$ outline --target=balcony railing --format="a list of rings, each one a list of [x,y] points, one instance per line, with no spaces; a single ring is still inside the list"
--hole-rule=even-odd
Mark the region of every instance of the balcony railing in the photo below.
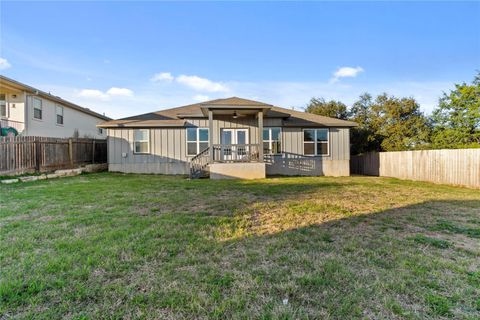
[[[22,133],[25,127],[25,126],[24,122],[14,121],[15,120],[0,119],[0,128],[11,127],[15,129],[16,129],[19,134]]]
[[[215,144],[212,146],[213,152],[213,162],[255,162],[259,161],[259,156],[260,144]]]

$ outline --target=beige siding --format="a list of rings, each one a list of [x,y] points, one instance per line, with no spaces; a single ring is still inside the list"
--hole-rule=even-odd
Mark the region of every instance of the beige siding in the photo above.
[[[91,138],[102,139],[106,138],[106,134],[99,134],[98,128],[95,126],[105,121],[104,120],[74,109],[39,96],[34,97],[42,101],[42,119],[34,119],[33,98],[31,95],[26,97],[26,108],[24,108],[26,114],[25,118],[26,122],[26,130],[25,134],[31,136],[40,136],[64,138],[74,137],[75,130],[79,132],[79,137],[84,138]],[[64,122],[62,126],[56,123],[56,106],[60,106],[63,107]]]
[[[186,155],[186,128],[151,128],[150,133],[150,155],[133,154],[133,129],[109,129],[109,162],[111,170],[127,172],[152,172],[169,174],[172,170],[176,173],[188,174],[188,163],[191,157]],[[349,128],[330,128],[330,155],[323,157],[309,157],[303,156],[303,133],[302,128],[282,128],[282,148],[286,155],[270,157],[267,166],[267,173],[274,174],[292,174],[321,175],[325,174],[334,175],[349,175]],[[213,127],[214,131],[213,140],[214,145],[220,143],[220,129],[225,128],[246,128],[249,132],[250,143],[258,143],[258,133],[257,120],[250,118],[229,119],[225,118],[215,118]],[[193,126],[208,128],[208,119],[191,119],[187,122]],[[264,127],[281,127],[281,119],[268,119],[264,120]],[[122,157],[122,153],[126,153],[126,157]]]
[[[0,94],[5,94],[6,104],[6,111],[7,113],[5,119],[3,116],[2,118],[10,121],[21,122],[16,127],[21,134],[24,128],[25,116],[24,112],[25,106],[25,97],[24,92],[15,90],[11,90],[1,87],[0,90]]]

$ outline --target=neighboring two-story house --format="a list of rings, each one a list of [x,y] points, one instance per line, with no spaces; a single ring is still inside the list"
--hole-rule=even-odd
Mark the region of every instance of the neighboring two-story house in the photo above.
[[[24,136],[36,136],[66,138],[72,137],[106,139],[106,134],[105,130],[101,128],[97,128],[97,124],[110,120],[110,118],[86,108],[77,105],[61,98],[24,84],[4,76],[0,75],[0,125],[4,134],[8,132],[11,134],[17,133]]]

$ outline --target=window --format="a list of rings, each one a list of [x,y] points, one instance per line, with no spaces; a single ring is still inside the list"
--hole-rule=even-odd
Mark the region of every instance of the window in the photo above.
[[[102,128],[98,128],[98,133],[99,135],[103,135],[103,129]]]
[[[134,130],[134,153],[149,153],[149,130],[147,129],[138,129]]]
[[[263,143],[264,153],[267,154],[277,154],[281,153],[281,129],[277,127],[274,127],[270,128],[264,128],[263,131]]]
[[[319,155],[324,156],[329,154],[329,129],[304,129],[304,155]]]
[[[64,114],[63,116],[64,111],[63,107],[58,105],[56,107],[56,123],[60,125],[63,125],[64,123]]]
[[[33,103],[34,113],[33,115],[35,119],[42,119],[42,100],[41,100],[37,98],[33,98]]]
[[[209,135],[208,128],[187,128],[187,155],[191,156],[196,155],[202,151],[208,148],[209,140]]]
[[[7,117],[7,112],[6,95],[4,94],[0,94],[0,116],[3,117]]]

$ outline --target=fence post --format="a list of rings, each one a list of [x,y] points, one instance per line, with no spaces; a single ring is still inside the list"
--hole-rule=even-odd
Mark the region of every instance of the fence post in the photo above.
[[[36,172],[40,172],[41,168],[41,145],[38,137],[36,137],[34,138],[35,154],[35,168]]]
[[[93,139],[92,142],[92,164],[96,163],[95,162],[95,141],[97,140]]]
[[[73,159],[73,142],[71,138],[70,137],[68,141],[69,153],[69,159],[71,167],[73,168],[74,164]]]

